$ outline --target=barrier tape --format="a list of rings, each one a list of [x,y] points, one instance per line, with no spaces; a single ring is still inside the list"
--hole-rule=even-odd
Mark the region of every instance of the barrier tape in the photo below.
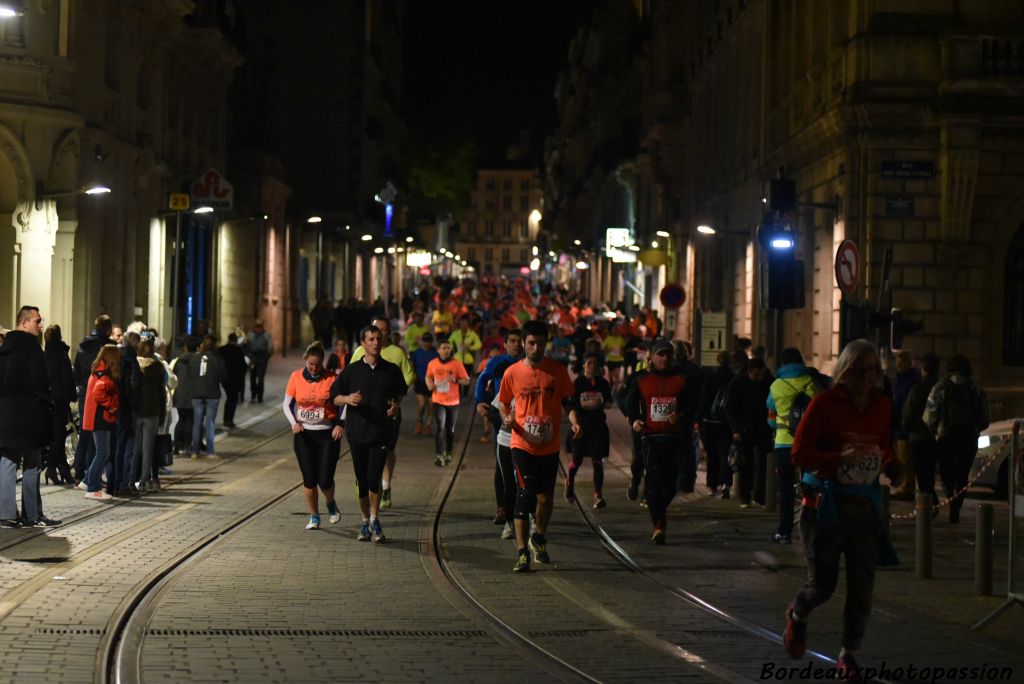
[[[916,518],[917,514],[923,511],[930,510],[937,513],[940,510],[963,496],[967,491],[996,460],[1001,455],[1012,445],[1012,436],[1006,436],[1003,443],[999,449],[989,457],[971,480],[962,488],[955,492],[952,496],[948,497],[934,505],[925,505],[915,504],[915,510],[907,514],[896,515],[890,513],[890,520],[904,520]],[[904,476],[913,476],[909,472]]]

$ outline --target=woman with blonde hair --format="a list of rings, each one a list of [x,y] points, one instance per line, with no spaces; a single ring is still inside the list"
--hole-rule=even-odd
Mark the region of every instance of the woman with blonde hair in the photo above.
[[[109,344],[102,347],[92,365],[87,385],[82,425],[85,438],[93,438],[96,448],[96,453],[88,467],[85,480],[79,487],[87,490],[86,498],[101,500],[108,500],[112,498],[110,494],[101,490],[101,475],[105,468],[111,449],[111,436],[116,425],[120,402],[118,383],[120,379],[120,348]]]

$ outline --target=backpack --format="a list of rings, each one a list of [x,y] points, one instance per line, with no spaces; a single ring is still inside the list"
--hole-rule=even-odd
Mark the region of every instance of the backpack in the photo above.
[[[791,436],[795,437],[799,423],[811,402],[812,398],[806,391],[811,387],[816,386],[812,377],[812,382],[806,386],[803,390],[799,390],[789,382],[783,379],[783,380],[789,387],[797,392],[792,401],[786,420],[786,426]]]
[[[983,405],[981,394],[970,381],[958,383],[946,379],[944,382],[941,421],[946,435],[967,435],[976,434],[988,427],[987,409]]]
[[[729,383],[724,383],[717,391],[710,406],[706,420],[710,422],[723,423],[727,421],[727,415],[726,411],[728,396]]]
[[[248,341],[248,350],[250,354],[257,355],[267,355],[269,347],[266,334],[261,332],[262,333],[252,333],[252,334]]]

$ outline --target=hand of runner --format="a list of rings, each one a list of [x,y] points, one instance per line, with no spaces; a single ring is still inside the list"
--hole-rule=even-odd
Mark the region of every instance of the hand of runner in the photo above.
[[[573,438],[577,440],[581,438],[582,434],[582,426],[578,422],[572,424],[571,427]]]
[[[339,425],[333,428],[332,431],[331,436],[334,441],[339,441],[343,437],[344,433],[344,429]]]
[[[513,426],[513,416],[510,412],[508,415],[502,417],[502,422],[503,425],[506,430],[511,430]]]
[[[677,412],[673,412],[667,416],[667,421],[669,425],[677,425],[680,419]]]
[[[633,422],[632,427],[633,431],[639,433],[643,431],[645,425],[643,420],[638,419]]]
[[[398,415],[400,407],[399,401],[395,399],[390,399],[388,402],[387,416],[393,418]]]
[[[345,397],[345,402],[350,405],[357,406],[361,403],[362,399],[362,395],[361,391],[357,391],[351,394],[350,394]]]
[[[488,404],[484,402],[481,402],[476,405],[476,410],[479,415],[483,418],[487,418],[489,414]]]
[[[297,434],[303,431],[303,427],[300,423],[296,423],[291,427],[293,434]]]

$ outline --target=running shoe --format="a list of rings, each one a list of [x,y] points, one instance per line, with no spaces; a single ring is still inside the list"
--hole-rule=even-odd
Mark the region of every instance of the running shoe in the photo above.
[[[664,528],[656,527],[653,531],[651,538],[652,542],[657,545],[664,545],[666,542],[666,536]]]
[[[506,540],[514,538],[515,534],[512,524],[508,522],[505,522],[501,534],[501,539]]]
[[[190,460],[198,460],[200,457],[201,456],[197,453],[192,453],[190,456]]]
[[[783,644],[786,652],[792,659],[801,659],[806,651],[807,623],[798,621],[793,618],[793,614],[794,604],[790,603],[786,610],[786,624],[783,637]]]
[[[503,525],[507,522],[507,518],[506,511],[504,507],[498,507],[495,514],[494,518],[492,522],[496,525]]]
[[[450,451],[446,451],[444,454],[444,459],[445,465],[449,465],[452,461],[452,455]]]
[[[102,490],[98,490],[94,492],[87,492],[84,496],[86,498],[105,501],[114,498],[109,494]]]
[[[329,521],[331,524],[335,524],[339,522],[341,518],[341,514],[336,502],[331,502],[328,506],[329,517]]]
[[[385,540],[385,536],[382,529],[379,519],[374,519],[371,525],[372,536],[371,538],[372,542],[377,543],[381,542]]]
[[[638,483],[632,482],[628,486],[626,495],[628,500],[632,501],[636,501],[638,497],[638,491],[639,487]]]
[[[565,484],[564,493],[564,498],[569,504],[575,503],[576,499],[574,491],[574,484],[567,481]]]
[[[308,523],[305,528],[307,530],[318,530],[320,526],[320,515],[311,515]]]
[[[357,541],[363,542],[364,541],[369,541],[371,536],[370,533],[369,521],[364,521],[361,526],[357,535]]]
[[[648,503],[646,497],[646,496],[641,499],[640,503],[640,507],[646,509],[648,508]]]
[[[746,509],[751,508],[752,504],[750,500],[741,500],[740,508],[742,509]]]
[[[444,454],[438,453],[435,458],[434,465],[438,467],[442,467],[445,465]]]
[[[852,654],[848,653],[839,657],[837,661],[836,670],[837,677],[842,681],[853,682],[863,682],[864,678],[861,666],[857,662]]]
[[[725,500],[729,499],[731,495],[730,491],[731,490],[727,487],[723,489],[721,497],[724,501]]]
[[[527,549],[520,549],[517,558],[517,560],[513,568],[513,572],[517,573],[528,572],[530,571],[530,555]]]
[[[0,522],[0,527],[10,529],[20,529],[23,525],[21,521],[17,519],[2,519]]]
[[[531,535],[528,543],[530,551],[532,551],[534,561],[541,564],[550,564],[550,557],[546,550],[546,542],[537,539],[536,535]]]
[[[88,486],[87,484],[84,480],[79,482],[76,486],[79,490],[86,491],[88,491]]]
[[[380,507],[385,509],[389,509],[392,507],[391,488],[386,488],[382,490],[381,500],[380,503]]]
[[[771,543],[778,544],[792,544],[791,536],[778,533],[774,533],[770,539]]]
[[[48,518],[44,516],[40,516],[35,522],[22,524],[26,527],[37,527],[41,528],[50,527],[56,527],[61,525],[63,521]]]
[[[423,428],[421,423],[417,423],[414,432],[417,435],[421,435],[423,432]]]
[[[599,492],[594,492],[594,501],[592,507],[595,509],[603,509],[608,505]]]

